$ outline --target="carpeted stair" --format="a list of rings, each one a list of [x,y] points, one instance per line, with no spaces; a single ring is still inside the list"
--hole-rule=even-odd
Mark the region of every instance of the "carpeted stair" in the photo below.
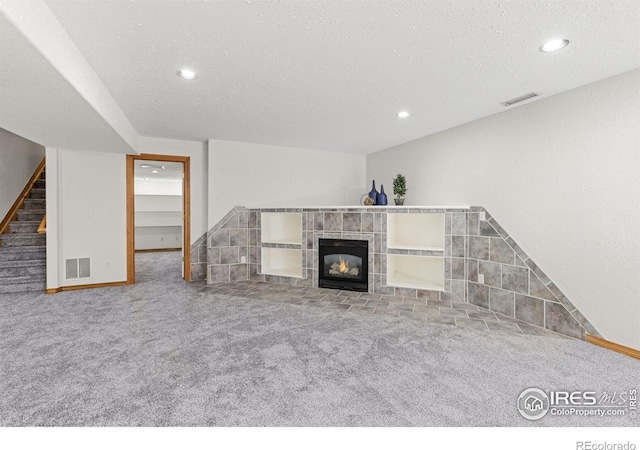
[[[46,233],[37,233],[39,226],[46,213],[45,171],[34,184],[27,197],[23,201],[23,205],[14,218],[9,224],[8,231],[0,236],[0,293],[8,293],[38,291],[44,291],[46,287]]]

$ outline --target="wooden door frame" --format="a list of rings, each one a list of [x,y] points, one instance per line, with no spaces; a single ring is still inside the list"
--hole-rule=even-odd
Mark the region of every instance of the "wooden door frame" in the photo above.
[[[183,260],[184,280],[188,282],[191,281],[190,223],[191,219],[190,210],[190,157],[155,154],[142,154],[138,155],[127,155],[126,164],[126,187],[127,231],[127,284],[135,284],[135,217],[134,204],[135,200],[134,181],[134,161],[139,160],[144,160],[164,162],[176,162],[183,163]]]

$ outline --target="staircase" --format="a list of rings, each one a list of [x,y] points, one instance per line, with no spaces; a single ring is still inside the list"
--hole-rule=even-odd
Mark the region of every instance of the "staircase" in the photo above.
[[[38,233],[38,229],[46,213],[45,171],[43,162],[27,185],[3,222],[5,223],[3,234],[0,234],[0,293],[32,292],[33,291],[42,292],[46,291],[46,236],[44,232]]]

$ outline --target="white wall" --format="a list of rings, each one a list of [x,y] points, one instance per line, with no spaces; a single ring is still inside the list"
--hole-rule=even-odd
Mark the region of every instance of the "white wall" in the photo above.
[[[561,94],[518,107],[512,110],[367,156],[367,178],[391,186],[392,177],[399,172],[406,175],[408,187],[407,204],[467,204],[484,206],[607,339],[640,349],[640,71],[636,70]]]
[[[237,142],[222,141],[210,139],[208,143],[209,151],[209,229],[213,226],[230,210],[235,206],[259,207],[280,206],[316,206],[339,205],[359,205],[360,197],[367,191],[365,179],[365,156],[340,153],[306,150]]]
[[[166,139],[145,137],[141,137],[139,141],[139,147],[140,153],[182,156],[190,156],[190,170],[191,200],[190,204],[191,210],[191,244],[199,238],[208,231],[207,222],[207,215],[208,205],[207,201],[208,169],[208,163],[207,144],[202,142]]]
[[[87,152],[47,148],[47,164],[53,172],[47,174],[47,288],[78,285],[126,281],[127,276],[126,227],[126,170],[125,156],[111,153]],[[92,275],[90,279],[65,280],[65,259],[90,257],[92,261]]]
[[[0,220],[2,220],[11,207],[39,164],[45,156],[45,148],[8,131],[0,128]]]

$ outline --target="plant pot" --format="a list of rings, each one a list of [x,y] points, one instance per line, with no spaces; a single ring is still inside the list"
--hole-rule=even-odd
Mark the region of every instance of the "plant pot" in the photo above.
[[[406,199],[402,198],[395,198],[394,200],[396,205],[400,206],[403,205],[404,205],[404,200]]]

